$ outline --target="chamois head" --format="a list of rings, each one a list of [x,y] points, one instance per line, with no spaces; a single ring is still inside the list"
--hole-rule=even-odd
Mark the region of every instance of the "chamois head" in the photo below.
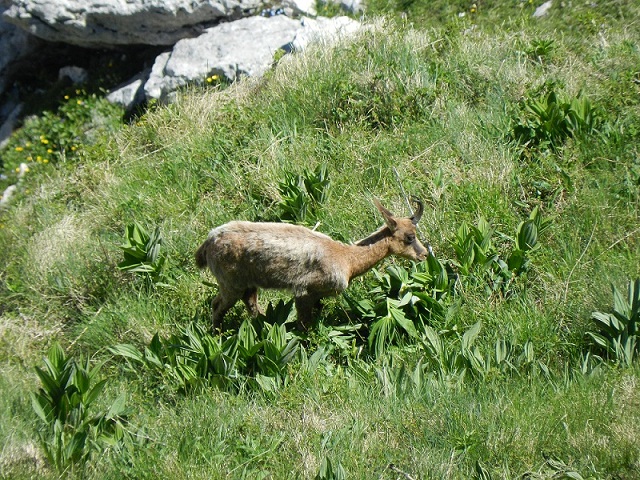
[[[420,261],[424,260],[427,256],[429,252],[421,243],[418,239],[416,233],[416,227],[423,213],[424,208],[422,203],[418,198],[412,197],[417,207],[415,212],[411,218],[397,218],[376,199],[374,199],[375,205],[384,218],[386,224],[392,234],[390,244],[391,253],[411,260]]]

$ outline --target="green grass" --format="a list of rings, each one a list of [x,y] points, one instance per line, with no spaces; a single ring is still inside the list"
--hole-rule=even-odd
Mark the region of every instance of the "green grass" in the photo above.
[[[325,459],[343,468],[348,478],[561,478],[640,478],[639,429],[640,373],[637,360],[625,368],[599,350],[585,333],[596,329],[591,313],[612,311],[611,283],[624,292],[628,281],[640,277],[640,156],[639,11],[630,1],[553,7],[550,17],[534,20],[532,3],[481,2],[475,5],[457,2],[371,1],[369,26],[353,40],[284,57],[264,78],[222,88],[186,89],[171,106],[154,106],[130,124],[122,124],[120,111],[95,95],[76,94],[59,109],[33,118],[1,153],[7,183],[19,182],[16,197],[0,214],[0,478],[252,478],[316,478]],[[457,368],[432,357],[423,338],[398,330],[397,341],[378,356],[368,345],[369,325],[378,319],[355,318],[344,298],[330,299],[275,391],[259,389],[251,376],[238,378],[233,390],[206,386],[181,393],[166,378],[179,370],[136,368],[107,349],[123,342],[143,352],[156,332],[165,339],[193,322],[208,326],[211,275],[196,271],[192,255],[211,227],[233,219],[272,220],[282,214],[282,182],[326,165],[329,182],[326,199],[316,204],[308,225],[347,242],[357,241],[382,223],[371,199],[377,197],[393,212],[408,214],[400,187],[426,201],[419,232],[454,275],[456,255],[452,243],[459,227],[485,218],[496,231],[494,242],[500,256],[512,251],[514,232],[536,206],[550,223],[529,255],[530,269],[514,276],[509,289],[488,291],[487,275],[478,265],[439,301],[445,313],[429,320]],[[94,408],[103,412],[123,393],[127,404],[126,426],[137,439],[125,448],[116,443],[67,471],[58,471],[44,459],[30,397],[40,386],[35,370],[54,342],[60,342],[68,356],[106,362],[100,373],[109,380]],[[159,226],[166,260],[157,283],[120,269],[125,228],[135,221],[151,232]],[[526,110],[527,102],[543,100],[553,90],[564,103],[585,96],[601,117],[592,127],[557,132]],[[369,274],[354,281],[347,293],[355,301],[375,300],[376,276]],[[503,340],[513,347],[512,368],[493,362],[483,371],[468,358],[495,359],[495,344]],[[514,128],[526,120],[543,139],[527,144],[515,140]],[[334,339],[338,328],[355,323],[366,324],[343,343]],[[483,326],[469,349],[462,348],[462,335],[478,322]],[[247,319],[244,309],[235,307],[226,320],[234,328]],[[287,298],[286,293],[264,292],[261,303]],[[14,168],[29,162],[29,172],[18,180]],[[391,264],[410,269],[404,261],[387,260],[379,269]],[[326,352],[314,367],[312,354]],[[528,347],[530,358],[517,357]]]

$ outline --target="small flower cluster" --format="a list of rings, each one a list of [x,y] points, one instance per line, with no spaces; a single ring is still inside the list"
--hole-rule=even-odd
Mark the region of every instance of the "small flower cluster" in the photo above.
[[[79,142],[75,133],[73,115],[77,115],[77,110],[89,108],[85,99],[77,97],[71,99],[69,95],[64,95],[64,100],[58,114],[46,112],[39,116],[26,120],[22,128],[15,132],[2,152],[2,162],[0,168],[5,174],[1,179],[3,184],[13,184],[36,166],[51,164],[61,158],[68,158],[76,153],[79,148]],[[76,90],[76,95],[84,95],[84,91]]]
[[[206,82],[209,84],[218,84],[220,80],[220,76],[216,74],[209,76],[206,78]]]

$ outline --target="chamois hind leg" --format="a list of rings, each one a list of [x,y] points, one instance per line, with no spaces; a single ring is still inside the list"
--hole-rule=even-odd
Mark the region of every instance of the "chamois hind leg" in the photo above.
[[[211,301],[212,313],[212,323],[214,331],[220,328],[224,316],[233,305],[241,298],[241,294],[231,291],[226,291],[220,288],[218,295]]]
[[[299,330],[304,331],[308,328],[306,327],[311,324],[313,317],[313,309],[318,303],[321,297],[316,295],[307,295],[309,294],[295,297],[295,304],[297,316],[297,326]]]
[[[245,290],[242,299],[250,315],[254,318],[261,314],[262,312],[257,302],[258,294],[258,290],[256,287]]]

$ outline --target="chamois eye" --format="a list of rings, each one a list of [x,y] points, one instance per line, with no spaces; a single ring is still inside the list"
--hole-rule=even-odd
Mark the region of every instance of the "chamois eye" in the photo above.
[[[412,244],[415,240],[415,235],[411,234],[409,234],[405,236],[405,240],[404,240],[406,244]]]

